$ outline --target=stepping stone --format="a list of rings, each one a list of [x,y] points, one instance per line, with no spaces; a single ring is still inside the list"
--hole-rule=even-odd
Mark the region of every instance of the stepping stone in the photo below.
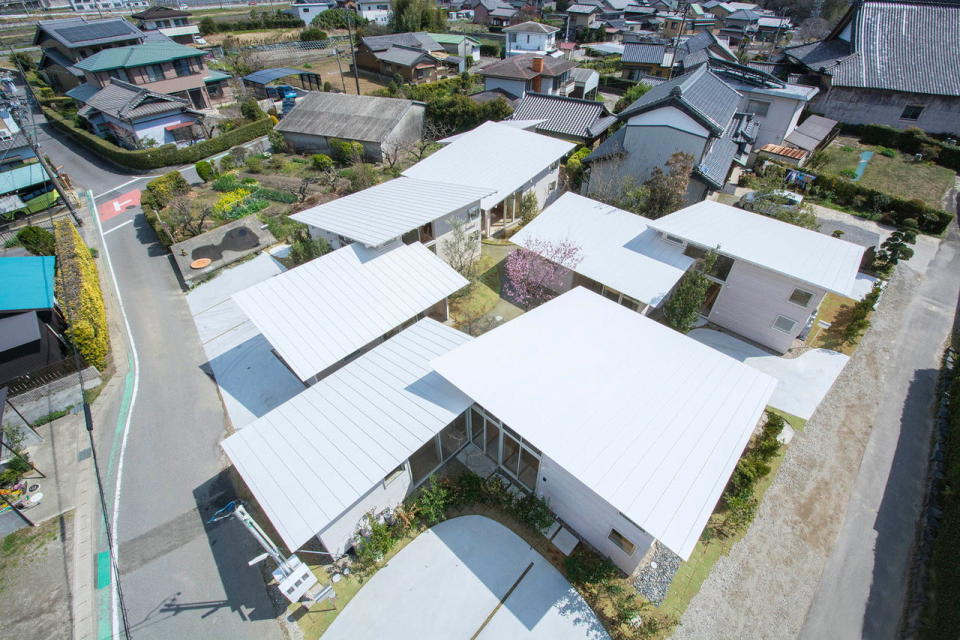
[[[577,545],[579,541],[570,531],[563,527],[562,526],[551,541],[564,555],[569,556]]]
[[[784,426],[781,432],[777,437],[777,441],[784,445],[789,445],[795,435],[794,429],[788,425],[784,425]]]

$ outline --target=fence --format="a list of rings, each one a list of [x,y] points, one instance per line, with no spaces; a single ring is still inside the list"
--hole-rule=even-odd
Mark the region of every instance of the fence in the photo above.
[[[257,52],[274,51],[307,51],[316,50],[333,49],[339,46],[349,45],[349,36],[334,36],[325,40],[313,41],[294,41],[244,47],[245,51]]]

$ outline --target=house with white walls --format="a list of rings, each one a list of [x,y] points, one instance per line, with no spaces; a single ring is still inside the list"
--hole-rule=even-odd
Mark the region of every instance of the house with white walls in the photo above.
[[[557,40],[557,34],[560,28],[537,22],[529,21],[507,27],[502,30],[506,37],[504,52],[505,57],[509,57],[531,53],[544,56],[559,57],[563,53],[558,49]]]

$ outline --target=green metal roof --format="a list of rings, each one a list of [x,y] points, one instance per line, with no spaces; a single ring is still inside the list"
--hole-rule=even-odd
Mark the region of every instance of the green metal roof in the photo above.
[[[208,75],[204,77],[204,83],[210,83],[231,78],[230,74],[221,71],[215,70],[208,70]]]
[[[151,43],[105,49],[76,63],[76,67],[85,71],[95,72],[121,68],[131,68],[191,57],[202,57],[206,52],[170,41],[169,43]]]
[[[468,39],[478,45],[480,44],[478,40],[469,36],[463,34],[441,33],[432,33],[427,34],[439,44],[460,44],[463,40]]]
[[[32,163],[7,171],[0,172],[0,195],[13,192],[38,184],[46,182],[49,178],[43,167],[38,163]]]

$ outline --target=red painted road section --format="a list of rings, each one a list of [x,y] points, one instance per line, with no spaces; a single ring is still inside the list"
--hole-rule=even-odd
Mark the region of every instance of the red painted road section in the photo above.
[[[125,212],[128,208],[140,206],[140,202],[141,190],[133,190],[98,206],[98,214],[101,221],[106,221]]]

